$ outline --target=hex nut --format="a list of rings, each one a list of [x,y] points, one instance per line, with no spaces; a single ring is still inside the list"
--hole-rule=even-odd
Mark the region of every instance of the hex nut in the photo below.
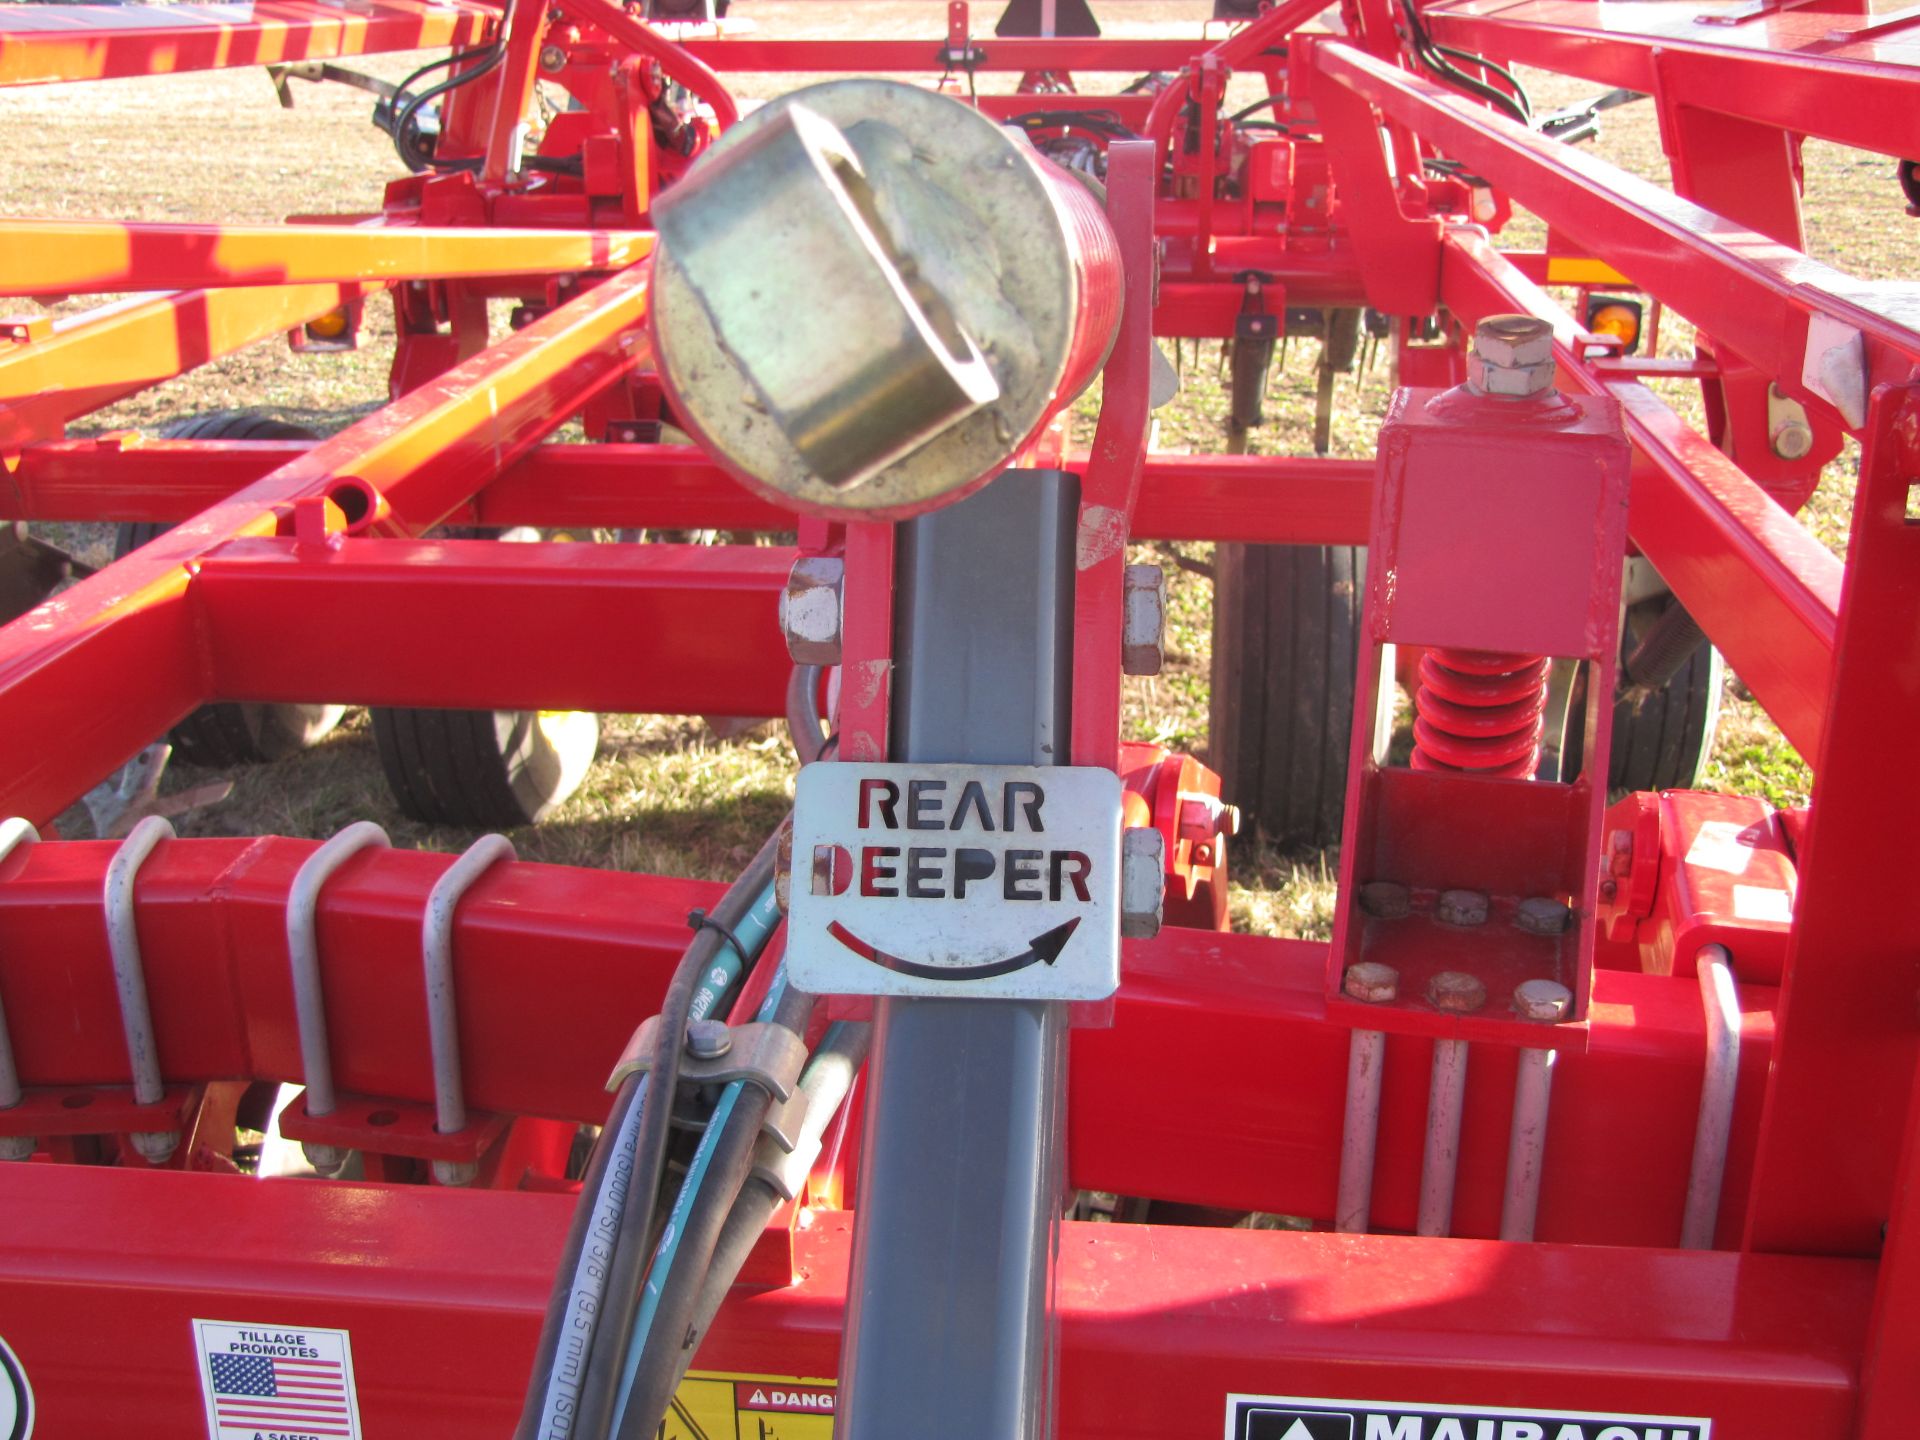
[[[1428,986],[1428,998],[1437,1009],[1455,1013],[1470,1013],[1483,1007],[1487,998],[1486,986],[1479,978],[1463,972],[1444,971],[1433,975]]]
[[[1121,935],[1127,938],[1148,939],[1158,934],[1162,923],[1165,892],[1165,840],[1158,830],[1150,827],[1134,827],[1123,832],[1121,888]]]
[[[1386,1003],[1397,999],[1398,972],[1394,967],[1378,962],[1363,961],[1348,966],[1343,977],[1343,993],[1350,998],[1367,1003]]]
[[[1407,886],[1391,881],[1375,881],[1364,884],[1359,890],[1359,904],[1365,913],[1376,918],[1397,919],[1406,917],[1411,912],[1411,896]]]
[[[136,1132],[131,1135],[131,1142],[134,1150],[151,1164],[160,1165],[166,1163],[172,1156],[180,1143],[181,1135],[178,1131],[159,1132]]]
[[[1476,326],[1467,366],[1469,387],[1478,394],[1522,398],[1552,391],[1555,377],[1552,325],[1544,319],[1529,315],[1509,314],[1486,317]]]
[[[1443,923],[1463,927],[1483,925],[1488,917],[1489,903],[1487,895],[1481,892],[1465,889],[1450,889],[1440,892],[1436,900],[1435,911],[1436,918]]]
[[[1563,1020],[1572,1010],[1572,993],[1567,987],[1549,979],[1534,979],[1523,982],[1515,988],[1513,996],[1514,1009],[1522,1018],[1532,1021],[1551,1023]]]
[[[1164,663],[1165,577],[1158,565],[1141,564],[1124,567],[1123,673],[1134,676],[1159,675]]]
[[[9,1161],[25,1161],[35,1152],[35,1139],[31,1136],[0,1136],[0,1162]]]
[[[1811,427],[1806,420],[1799,418],[1787,418],[1775,425],[1770,436],[1770,446],[1777,457],[1788,460],[1797,460],[1805,457],[1813,447],[1814,435]]]
[[[548,44],[541,48],[539,59],[540,68],[549,74],[558,73],[565,68],[567,57],[565,49],[557,44]]]
[[[1565,933],[1571,920],[1571,911],[1567,905],[1550,897],[1538,896],[1522,899],[1515,912],[1515,926],[1526,933],[1543,936],[1553,936]]]
[[[725,1022],[712,1019],[695,1019],[688,1024],[685,1040],[686,1050],[693,1058],[703,1060],[716,1060],[727,1054],[732,1046],[730,1029]]]
[[[432,1162],[432,1171],[435,1181],[442,1186],[459,1187],[469,1185],[477,1178],[478,1166],[475,1162],[437,1160]]]
[[[840,664],[842,651],[842,598],[845,563],[837,557],[808,555],[796,560],[780,598],[780,622],[791,657],[796,663],[828,666]]]
[[[351,1153],[347,1148],[335,1145],[315,1142],[302,1142],[302,1152],[309,1166],[317,1173],[324,1176],[333,1176],[343,1168]]]

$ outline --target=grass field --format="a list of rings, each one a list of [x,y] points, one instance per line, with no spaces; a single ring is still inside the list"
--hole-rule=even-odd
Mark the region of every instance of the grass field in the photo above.
[[[262,71],[251,70],[0,92],[0,187],[8,214],[152,220],[274,221],[293,214],[372,210],[398,165],[386,138],[368,124],[369,96],[340,86],[295,86],[296,108],[281,110]],[[513,835],[525,858],[715,877],[730,876],[785,809],[796,761],[777,726],[720,741],[697,718],[603,716],[601,755],[581,790],[549,824]],[[383,402],[391,315],[375,304],[360,353],[305,358],[269,342],[100,412],[75,433],[157,426],[172,418],[214,410],[255,408],[329,432]],[[231,799],[178,821],[182,833],[326,835],[356,817],[380,820],[399,843],[448,850],[466,845],[471,834],[410,824],[386,796],[365,714],[355,714],[325,743],[293,761],[235,772]],[[1905,217],[1889,161],[1810,141],[1805,148],[1808,245],[1812,255],[1869,278],[1911,278],[1920,268],[1915,222]],[[1132,735],[1205,753],[1210,583],[1163,553],[1173,598],[1169,666],[1158,679],[1128,682],[1128,719]],[[1236,848],[1233,911],[1236,925],[1276,934],[1324,936],[1331,914],[1335,856],[1284,855],[1254,839]],[[1805,803],[1812,779],[1806,767],[1731,677],[1706,784],[1787,804]],[[771,34],[934,35],[941,27],[941,8],[908,0],[828,6],[800,0],[738,0],[733,10]],[[1159,445],[1172,451],[1218,449],[1227,405],[1217,345],[1189,343],[1181,353],[1182,395],[1161,414]],[[1272,423],[1253,437],[1259,453],[1301,453],[1309,447],[1316,348],[1296,343],[1273,374],[1267,404]],[[1365,459],[1391,386],[1384,355],[1369,371],[1341,379],[1332,453]],[[1668,183],[1649,106],[1612,110],[1597,153],[1652,181]],[[1856,458],[1851,446],[1830,468],[1806,518],[1814,533],[1843,555]],[[1111,34],[1197,34],[1208,5],[1133,0],[1107,17]],[[98,563],[110,557],[109,527],[45,527]],[[1551,106],[1594,92],[1595,86],[1527,74],[1538,104]],[[1661,333],[1662,353],[1690,354],[1691,328],[1670,313]],[[1543,227],[1523,214],[1508,229],[1502,243],[1538,245]],[[387,57],[362,66],[395,80],[422,57]],[[743,77],[739,92],[764,98],[782,83],[775,77]],[[169,787],[203,783],[210,777],[176,766]],[[89,834],[83,811],[63,817],[63,834]],[[1697,413],[1697,396],[1676,385],[1668,399]],[[1185,558],[1205,566],[1209,548],[1189,545]]]

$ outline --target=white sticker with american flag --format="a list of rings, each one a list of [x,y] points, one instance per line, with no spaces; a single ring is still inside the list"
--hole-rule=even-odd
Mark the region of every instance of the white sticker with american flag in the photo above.
[[[348,1331],[269,1324],[241,1324],[197,1319],[193,1322],[210,1440],[362,1440]]]

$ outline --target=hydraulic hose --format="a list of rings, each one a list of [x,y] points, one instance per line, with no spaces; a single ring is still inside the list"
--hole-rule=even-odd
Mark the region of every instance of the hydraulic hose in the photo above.
[[[796,665],[790,677],[785,700],[785,716],[791,739],[798,757],[804,765],[820,760],[827,740],[817,712],[817,696],[822,667],[808,664]]]
[[[636,1088],[633,1163],[625,1202],[619,1209],[610,1262],[598,1268],[606,1283],[575,1288],[554,1343],[585,1317],[580,1333],[591,1336],[584,1373],[577,1386],[561,1385],[544,1330],[527,1412],[522,1418],[521,1440],[608,1433],[612,1418],[619,1364],[631,1334],[639,1283],[644,1270],[662,1173],[686,1023],[697,1008],[710,1009],[746,964],[720,932],[731,931],[750,952],[758,953],[780,918],[771,892],[777,850],[772,836],[713,910],[714,926],[702,925],[685,952],[663,1000],[658,1048],[647,1084]]]
[[[616,1440],[644,1440],[655,1435],[691,1353],[687,1327],[725,1222],[747,1180],[771,1098],[760,1088],[735,1081],[722,1096],[682,1187],[647,1278],[616,1415]],[[813,997],[786,986],[782,975],[760,1016],[772,1009],[772,1023],[803,1033],[814,1003]]]
[[[630,1187],[644,1077],[634,1076],[622,1084],[592,1154],[562,1252],[554,1290],[545,1315],[523,1412],[515,1433],[518,1440],[545,1440],[562,1432],[554,1422],[570,1411],[586,1369],[602,1300],[597,1278],[604,1276]]]
[[[742,1267],[784,1198],[770,1183],[756,1175],[750,1176],[729,1213],[703,1277],[684,1334],[686,1339],[669,1389],[677,1387]],[[794,1151],[810,1167],[826,1129],[845,1101],[870,1047],[871,1027],[867,1023],[842,1021],[831,1024],[798,1084],[808,1103]]]

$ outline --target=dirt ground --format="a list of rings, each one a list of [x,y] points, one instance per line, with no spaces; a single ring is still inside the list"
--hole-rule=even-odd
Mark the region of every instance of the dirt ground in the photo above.
[[[369,124],[371,96],[344,87],[295,84],[293,109],[282,109],[264,72],[253,69],[0,92],[0,192],[9,215],[250,222],[374,209],[398,165],[387,139]],[[777,726],[718,741],[697,718],[602,716],[600,756],[580,791],[549,823],[513,835],[524,858],[721,878],[732,874],[786,807],[796,760]],[[304,357],[267,342],[95,414],[74,433],[143,427],[210,410],[256,409],[330,433],[384,402],[391,314],[375,304],[360,352]],[[470,833],[409,823],[386,795],[365,714],[355,713],[330,739],[294,760],[236,771],[231,799],[177,821],[182,833],[326,835],[356,817],[380,820],[400,844],[451,850],[470,843]],[[1889,160],[1810,141],[1806,147],[1808,251],[1868,279],[1913,278],[1920,270],[1920,223],[1905,216]],[[1208,547],[1187,546],[1188,569],[1159,553],[1173,594],[1169,665],[1160,678],[1128,682],[1130,733],[1204,753],[1209,653]],[[1324,936],[1331,914],[1336,856],[1284,855],[1254,840],[1236,848],[1233,911],[1237,926],[1278,934]],[[1803,804],[1812,784],[1808,770],[1731,676],[1707,785]],[[732,13],[770,35],[938,35],[945,8],[922,0],[737,0]],[[1158,444],[1167,449],[1218,449],[1227,405],[1217,345],[1181,349],[1182,396],[1162,413]],[[1309,447],[1315,346],[1295,343],[1272,376],[1266,407],[1273,422],[1254,436],[1255,451],[1299,454]],[[1332,453],[1365,459],[1390,390],[1384,361],[1341,381]],[[1610,112],[1596,153],[1656,183],[1668,183],[1650,107],[1632,104]],[[1110,35],[1198,35],[1210,5],[1130,0],[1097,7]],[[1857,456],[1851,447],[1830,467],[1806,519],[1820,539],[1843,554]],[[110,526],[42,526],[96,563],[111,558]],[[1594,94],[1596,86],[1523,72],[1539,107]],[[1671,314],[1661,332],[1662,354],[1690,354],[1691,328]],[[395,80],[427,56],[379,56],[356,65]],[[1538,245],[1543,227],[1523,214],[1503,234],[1502,244]],[[762,99],[787,82],[783,77],[740,77],[737,92]],[[210,776],[176,765],[169,787],[206,783]],[[1668,399],[1697,415],[1697,395],[1674,386]],[[79,810],[63,819],[63,834],[90,834]],[[1013,77],[990,77],[981,88],[1011,88]]]

